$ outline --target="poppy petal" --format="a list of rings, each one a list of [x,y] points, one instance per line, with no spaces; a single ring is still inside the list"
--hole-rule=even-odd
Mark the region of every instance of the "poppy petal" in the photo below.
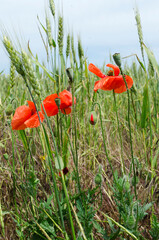
[[[103,77],[105,78],[100,79],[100,80],[95,82],[94,86],[94,90],[95,92],[99,89],[106,90],[110,90],[105,88],[107,87],[105,87],[103,89],[103,84],[105,83],[106,85],[106,83],[110,77],[108,76]]]
[[[101,78],[100,80],[95,82],[94,86],[94,90],[95,92],[99,89],[101,89],[102,83],[101,82]]]
[[[35,104],[31,101],[27,101],[28,104],[30,109],[31,109],[32,114],[34,114],[36,111]]]
[[[29,107],[25,105],[21,105],[23,106],[18,107],[16,110],[12,120],[11,125],[13,130],[22,130],[26,128],[23,124],[24,124],[25,121],[31,117],[32,113]]]
[[[62,113],[67,115],[71,113],[72,110],[70,106],[69,108],[61,109],[61,111]]]
[[[122,93],[126,91],[127,91],[127,89],[123,78],[122,77],[123,82],[122,86],[118,88],[117,87],[114,91],[116,92],[114,93]],[[133,84],[133,79],[129,76],[125,75],[126,82],[127,82],[128,88],[129,90],[132,86]]]
[[[112,68],[114,71],[114,75],[117,76],[119,75],[120,71],[119,67],[116,66],[112,64],[108,64],[105,66]]]
[[[60,104],[60,108],[61,110],[69,107],[72,106],[72,95],[69,91],[65,90],[63,90],[63,91],[59,93],[59,97],[61,101]],[[76,104],[76,98],[74,98],[74,104]]]
[[[88,67],[89,71],[93,73],[99,77],[102,78],[106,77],[105,76],[100,70],[100,69],[97,68],[94,64],[90,63]]]
[[[35,128],[39,126],[40,125],[39,118],[37,113],[36,113],[32,115],[29,119],[24,122],[26,123],[24,123],[27,128]],[[44,118],[44,116],[40,111],[38,112],[40,117],[41,122],[43,122]]]
[[[122,76],[111,76],[107,78],[103,81],[103,85],[102,90],[111,90],[121,87],[123,84],[123,80]]]
[[[58,112],[58,108],[55,102],[55,99],[59,97],[58,96],[57,94],[52,94],[48,96],[44,99],[43,103],[45,110],[47,114],[47,116],[53,116],[57,114]],[[45,114],[44,110],[42,105],[41,104],[42,113]]]

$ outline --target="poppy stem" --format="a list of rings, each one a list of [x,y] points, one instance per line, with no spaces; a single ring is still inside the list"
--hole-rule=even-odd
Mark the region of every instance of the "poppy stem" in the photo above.
[[[130,96],[128,86],[126,81],[125,76],[121,67],[120,65],[119,67],[120,71],[126,86],[128,99],[128,121],[129,133],[130,141],[131,155],[133,168],[134,178],[134,190],[136,199],[137,199],[136,184],[137,184],[136,181],[136,172],[135,167],[134,156],[133,152],[132,139],[131,129],[130,118]]]
[[[75,111],[74,96],[74,81],[71,82],[70,80],[71,84],[72,92],[72,112],[73,122],[74,136],[74,140],[75,156],[75,160],[76,158],[75,164],[77,177],[77,181],[78,189],[79,193],[81,193],[80,181],[78,167],[78,159],[77,144],[77,131],[76,126]]]
[[[59,209],[61,220],[62,225],[63,227],[64,232],[65,230],[63,215],[60,202],[59,197],[57,186],[55,179],[55,175],[53,170],[51,161],[52,155],[49,151],[50,157],[47,159],[49,159],[49,163],[51,171],[52,177],[53,177],[53,181],[55,189],[56,192],[55,192]],[[63,174],[62,170],[60,173],[61,173],[62,179],[62,183],[65,194],[67,204],[69,215],[69,216],[71,227],[73,239],[74,240],[76,239],[75,234],[75,232],[72,217],[70,209],[69,199],[67,190],[64,177]],[[54,136],[54,135],[51,128],[50,122],[47,115],[44,107],[42,102],[42,106],[44,110],[46,119],[47,120],[47,124],[50,130],[51,135],[52,137],[53,143],[55,150],[55,154],[57,158],[60,168],[61,170],[61,166],[59,156],[58,150]],[[42,125],[45,137],[47,138],[47,135],[43,125]],[[48,139],[47,140],[48,142]]]
[[[121,150],[121,160],[122,172],[124,175],[125,171],[125,165],[123,155],[123,143],[122,139],[121,134],[119,123],[118,112],[117,111],[116,96],[114,90],[113,91],[114,102],[116,115],[117,120],[118,130],[120,140]]]
[[[97,92],[93,91],[92,104],[91,111],[93,111],[95,99],[96,93]]]
[[[59,152],[60,150],[60,139],[59,135],[60,137],[59,130],[59,118],[57,113],[56,118],[56,123],[57,127],[56,125],[57,129],[57,145]]]
[[[98,105],[99,109],[100,117],[101,126],[103,141],[105,153],[111,169],[114,180],[116,183],[116,180],[113,169],[111,162],[109,158],[107,149],[105,141],[104,130],[103,128],[102,117],[100,104],[96,102],[94,102],[92,108],[93,109],[95,105]]]

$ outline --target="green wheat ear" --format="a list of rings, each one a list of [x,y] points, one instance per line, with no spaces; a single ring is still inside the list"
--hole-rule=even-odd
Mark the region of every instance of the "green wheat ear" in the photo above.
[[[50,21],[47,15],[46,17],[46,23],[47,35],[49,46],[52,47],[52,39],[51,26]]]
[[[15,71],[16,69],[12,62],[11,61],[10,68],[10,88],[12,89],[14,87],[15,83]]]
[[[80,65],[82,65],[82,59],[84,55],[84,52],[82,47],[81,40],[82,39],[78,38],[78,54],[80,62]]]
[[[145,62],[144,57],[143,42],[143,34],[142,29],[140,16],[138,8],[136,6],[135,13],[135,18],[136,20],[138,33],[140,45],[142,57],[143,58],[143,62],[144,60]]]
[[[58,23],[58,41],[59,51],[60,57],[63,53],[63,39],[64,35],[63,24],[63,17],[59,16]]]
[[[70,34],[67,35],[67,40],[66,53],[66,57],[67,59],[70,53]]]
[[[71,41],[71,47],[73,58],[74,63],[77,65],[76,54],[76,52],[74,46],[74,38],[72,34]]]
[[[49,0],[50,9],[53,16],[54,18],[55,16],[55,5],[54,0]]]
[[[3,43],[9,55],[11,61],[14,66],[15,66],[16,70],[20,75],[25,76],[25,75],[21,59],[21,56],[19,52],[15,50],[15,49],[12,42],[11,41],[7,36],[4,36],[3,39]]]

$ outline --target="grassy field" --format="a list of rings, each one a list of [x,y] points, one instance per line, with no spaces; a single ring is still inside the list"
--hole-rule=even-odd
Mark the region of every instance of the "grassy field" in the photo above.
[[[84,53],[80,37],[78,41],[78,50],[74,46],[74,36],[64,31],[63,16],[56,15],[54,1],[50,0],[50,16],[46,16],[46,23],[39,23],[41,37],[47,53],[47,59],[45,64],[39,62],[38,55],[34,56],[28,44],[28,52],[23,51],[23,46],[16,47],[9,35],[3,34],[3,43],[10,60],[10,75],[0,74],[0,106],[0,239],[8,240],[25,239],[32,240],[52,239],[105,240],[122,239],[148,239],[159,240],[159,104],[159,66],[152,52],[144,45],[139,12],[135,11],[142,60],[136,55],[131,65],[124,64],[118,53],[110,57],[109,66],[102,66],[100,70],[90,63]],[[68,42],[64,43],[64,32]]]

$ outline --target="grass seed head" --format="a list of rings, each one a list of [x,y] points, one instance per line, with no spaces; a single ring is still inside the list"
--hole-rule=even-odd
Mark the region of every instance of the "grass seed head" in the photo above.
[[[82,60],[83,55],[84,57],[84,52],[82,46],[80,38],[78,40],[78,52],[80,63]]]
[[[50,8],[51,12],[53,16],[54,18],[55,16],[55,5],[54,0],[49,0]]]
[[[58,39],[59,53],[61,56],[63,53],[63,39],[64,35],[63,28],[63,17],[59,16],[58,23]]]
[[[73,58],[74,63],[78,64],[77,63],[76,58],[76,52],[74,46],[74,38],[72,34],[71,41],[71,47]]]
[[[47,35],[48,41],[50,48],[52,45],[52,39],[51,26],[49,18],[46,16],[46,23]]]
[[[137,25],[138,34],[139,38],[140,46],[143,59],[144,61],[144,57],[143,44],[142,46],[143,42],[143,34],[142,29],[140,16],[138,8],[136,8],[135,11],[135,17]]]
[[[21,75],[23,76],[25,75],[21,60],[21,58],[18,53],[15,49],[12,43],[8,37],[4,36],[3,39],[3,43],[8,53],[12,63],[15,67],[17,72]]]
[[[10,88],[13,88],[15,84],[15,69],[16,69],[12,62],[11,61],[10,70]]]
[[[68,34],[67,39],[66,53],[66,57],[67,59],[70,53],[70,34]]]

